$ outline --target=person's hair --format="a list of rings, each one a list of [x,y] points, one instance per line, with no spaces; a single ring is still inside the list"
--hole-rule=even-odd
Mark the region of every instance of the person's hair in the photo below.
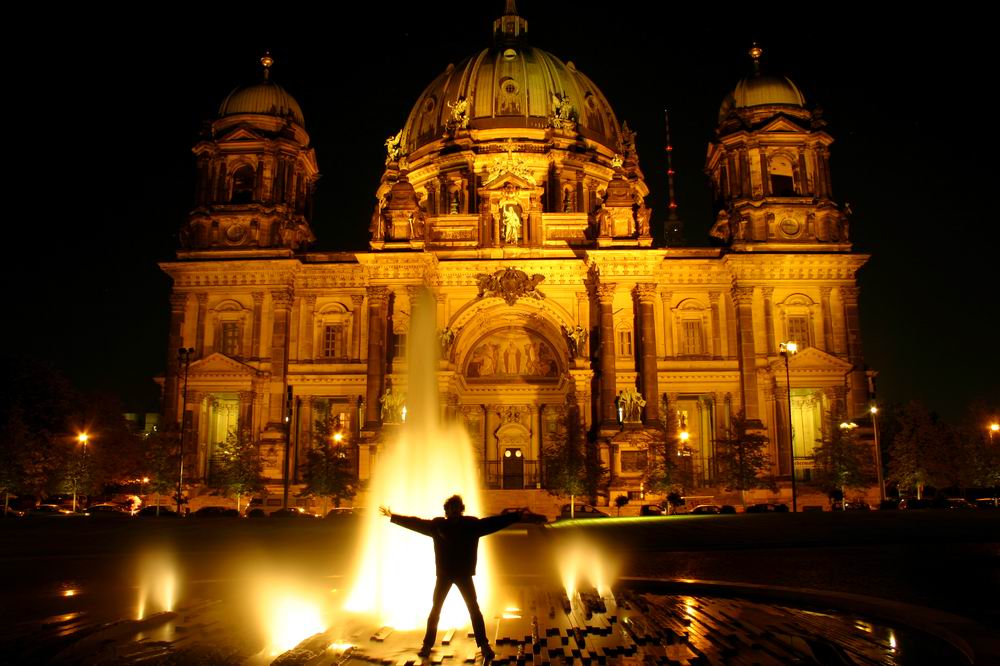
[[[444,504],[444,509],[446,513],[455,513],[460,514],[464,512],[465,507],[461,496],[456,494],[447,499]]]

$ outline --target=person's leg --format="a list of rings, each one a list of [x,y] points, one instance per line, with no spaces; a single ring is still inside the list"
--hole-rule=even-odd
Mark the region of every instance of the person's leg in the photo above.
[[[438,577],[434,589],[432,607],[427,620],[427,626],[422,648],[421,654],[425,656],[429,653],[436,640],[436,636],[441,609],[453,582],[452,580],[446,578]]]
[[[455,584],[459,589],[467,606],[470,616],[475,637],[477,644],[480,648],[485,659],[490,659],[493,655],[486,633],[484,618],[478,604],[477,596],[472,576],[455,579]]]

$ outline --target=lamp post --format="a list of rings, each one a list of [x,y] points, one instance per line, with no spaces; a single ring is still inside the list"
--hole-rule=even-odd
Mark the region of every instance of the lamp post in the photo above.
[[[859,426],[854,421],[849,422],[845,421],[840,423],[840,428],[846,432],[850,432]],[[841,496],[842,510],[846,511],[847,509],[846,487],[841,486]]]
[[[191,356],[196,350],[192,347],[185,348],[183,347],[178,350],[179,362],[183,362],[184,366],[184,376],[181,411],[179,453],[176,507],[177,507],[177,516],[181,515],[184,450],[187,411],[186,407],[187,401],[188,383],[190,360]]]
[[[992,445],[994,441],[994,437],[1000,430],[1000,423],[992,422],[988,428],[990,443]]]
[[[793,341],[788,341],[779,343],[779,353],[783,357],[786,371],[786,390],[788,413],[788,436],[790,467],[792,499],[792,512],[797,512],[797,497],[795,471],[795,459],[793,443],[792,425],[792,410],[789,361],[790,357],[796,353],[798,349],[797,343]]]
[[[82,469],[82,465],[77,465],[73,477],[73,486],[72,509],[75,514],[77,507],[77,490],[78,478]],[[83,453],[82,453],[84,464],[86,460],[87,446],[89,439],[89,434],[85,433],[78,433],[77,440],[82,446]]]
[[[880,503],[886,500],[880,444],[880,435],[878,421],[878,407],[874,404],[869,408],[872,418],[875,442],[875,453],[877,480],[879,488],[879,493]]]

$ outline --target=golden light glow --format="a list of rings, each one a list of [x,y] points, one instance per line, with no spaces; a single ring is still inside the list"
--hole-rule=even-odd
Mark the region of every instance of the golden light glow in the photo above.
[[[878,407],[873,405],[870,409],[870,413],[875,414],[877,414],[879,410]]]
[[[89,434],[85,432],[78,434],[77,439],[80,444],[85,445],[89,442],[89,438],[90,438]]]
[[[443,515],[443,501],[452,494],[461,494],[468,515],[483,515],[474,450],[464,426],[440,423],[437,369],[440,346],[435,320],[436,303],[426,291],[414,311],[408,338],[409,374],[407,384],[406,421],[397,438],[386,445],[370,484],[369,507],[384,505],[398,513],[429,518]],[[432,539],[392,524],[375,509],[367,512],[351,590],[344,606],[348,611],[373,615],[378,624],[405,630],[424,627],[435,584],[435,569]],[[478,598],[486,616],[491,616],[493,571],[487,547],[488,538],[480,541],[476,585]],[[453,588],[442,609],[440,630],[468,627],[468,613],[458,591]]]
[[[686,442],[688,441],[690,437],[690,433],[686,430],[682,430],[679,435],[679,437],[682,442]]]
[[[560,544],[556,550],[558,559],[557,565],[566,595],[572,601],[583,582],[588,583],[596,589],[599,595],[613,597],[611,587],[616,579],[619,564],[610,553],[605,552],[596,544],[578,536],[573,542]]]
[[[512,607],[508,607],[504,609],[502,616],[503,619],[521,619],[521,608]]]
[[[280,594],[269,603],[269,611],[267,623],[271,655],[275,656],[293,648],[303,640],[324,630],[319,604],[305,597],[296,595],[293,591]]]
[[[894,652],[897,648],[897,640],[895,635],[893,631],[889,629],[889,643],[890,647]]]
[[[798,350],[798,346],[796,342],[792,341],[787,341],[779,344],[779,353],[786,355],[794,355]]]
[[[1000,429],[1000,423],[995,422],[990,424],[989,428],[991,432],[997,433]]]
[[[334,432],[333,438],[334,442],[338,443],[342,442],[343,438],[343,434],[339,432],[335,433]]]
[[[62,596],[67,597],[71,597],[76,596],[79,592],[79,590],[73,589],[67,589],[62,591]]]
[[[139,577],[137,611],[137,619],[143,619],[150,613],[169,611],[174,611],[178,593],[178,584],[177,567],[172,554],[164,551],[153,551],[141,556],[139,562]]]

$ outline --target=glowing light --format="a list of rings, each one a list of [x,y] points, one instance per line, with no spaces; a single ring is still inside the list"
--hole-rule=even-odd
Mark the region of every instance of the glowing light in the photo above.
[[[335,433],[334,432],[333,438],[334,442],[338,443],[342,442],[343,438],[343,434],[339,432]]]
[[[327,650],[336,652],[343,653],[350,649],[354,647],[354,645],[350,643],[339,643],[335,642],[330,644],[327,648]]]
[[[67,589],[62,591],[62,596],[67,597],[71,597],[75,596],[79,594],[79,590],[73,589]]]
[[[166,552],[154,551],[147,554],[140,558],[139,567],[139,577],[137,611],[137,619],[143,619],[151,612],[173,611],[175,607],[179,588],[177,573],[177,567],[172,555]]]
[[[682,442],[686,442],[689,440],[690,436],[689,432],[685,430],[684,430],[680,432],[679,437]]]
[[[293,593],[286,593],[274,600],[271,606],[267,624],[270,635],[270,647],[272,656],[285,652],[293,648],[303,640],[324,630],[319,604],[308,599],[297,596]]]
[[[895,635],[893,631],[889,629],[889,643],[891,650],[895,651],[897,648],[897,640]]]
[[[521,619],[521,608],[509,607],[504,609],[502,616],[503,619]]]
[[[991,432],[995,433],[1000,432],[1000,423],[995,422],[990,424],[989,428]]]
[[[870,409],[870,413],[875,414],[877,414],[879,410],[878,407],[873,405]]]
[[[783,355],[794,355],[798,350],[798,346],[796,342],[792,341],[787,341],[779,344],[779,353]]]
[[[618,562],[609,554],[594,543],[579,537],[572,542],[563,544],[557,549],[559,554],[558,567],[566,595],[572,600],[580,588],[582,582],[586,582],[595,588],[600,596],[614,597],[610,588],[617,576]]]
[[[439,419],[438,359],[440,346],[435,319],[436,304],[429,292],[423,292],[413,310],[407,352],[408,366],[406,421],[397,438],[386,445],[370,484],[370,507],[387,506],[399,513],[429,518],[442,515],[442,502],[453,493],[462,495],[468,515],[482,515],[480,484],[473,447],[464,428],[456,424],[443,424]],[[375,510],[367,512],[351,590],[344,605],[347,611],[374,615],[378,624],[404,630],[424,627],[435,584],[433,543],[430,538],[391,524]],[[477,595],[486,615],[491,605],[492,576],[491,559],[486,548],[489,538],[481,540],[476,580]],[[468,613],[459,593],[454,588],[446,600],[439,625],[442,630],[469,626]]]
[[[78,434],[77,439],[80,444],[84,446],[88,444],[90,437],[88,433],[84,432]]]

